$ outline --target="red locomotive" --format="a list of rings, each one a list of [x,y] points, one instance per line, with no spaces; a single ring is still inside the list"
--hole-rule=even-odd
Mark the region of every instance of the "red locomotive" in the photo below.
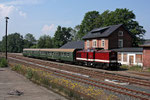
[[[119,66],[120,65],[117,60],[117,52],[114,51],[101,49],[102,50],[98,49],[87,49],[89,50],[85,50],[77,51],[76,54],[76,61],[80,63],[81,64],[85,64],[89,66],[99,66],[106,69],[106,68],[117,69]]]
[[[66,62],[71,62],[89,66],[96,67],[101,67],[107,69],[105,68],[115,69],[119,68],[119,64],[120,65],[117,60],[117,52],[110,50],[105,50],[100,48],[98,49],[89,49],[85,50],[73,49],[24,49],[23,55],[29,57],[39,58],[43,59],[47,59]]]

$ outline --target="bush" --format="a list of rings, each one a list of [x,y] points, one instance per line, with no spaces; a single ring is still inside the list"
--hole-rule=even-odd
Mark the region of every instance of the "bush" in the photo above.
[[[4,58],[0,58],[0,66],[1,68],[8,67],[8,63],[6,59]]]
[[[31,69],[27,69],[26,77],[29,79],[32,79],[33,75],[33,71]]]
[[[135,71],[142,71],[142,67],[137,65],[131,67],[128,69]]]
[[[13,69],[11,70],[16,71],[21,73],[22,71],[21,65],[16,65],[11,68]]]
[[[41,81],[44,85],[49,86],[50,85],[49,80],[48,78],[44,77],[43,76]]]
[[[150,68],[148,68],[148,72],[150,72]]]
[[[33,71],[33,78],[36,82],[36,80],[40,80],[40,76],[37,72]]]
[[[119,67],[122,69],[129,69],[129,66],[127,65],[123,65]]]

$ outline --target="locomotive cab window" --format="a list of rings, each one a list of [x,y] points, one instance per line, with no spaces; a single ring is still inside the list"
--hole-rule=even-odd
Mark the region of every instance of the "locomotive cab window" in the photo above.
[[[77,57],[81,57],[81,53],[77,53]]]

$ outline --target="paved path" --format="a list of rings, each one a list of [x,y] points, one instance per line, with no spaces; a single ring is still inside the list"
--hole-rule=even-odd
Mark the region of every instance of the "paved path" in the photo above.
[[[45,88],[32,83],[32,82],[28,80],[23,76],[12,71],[8,68],[0,68],[0,100],[67,100],[67,99],[49,90]],[[24,94],[20,96],[12,95],[8,95],[9,92],[15,90],[23,91]]]

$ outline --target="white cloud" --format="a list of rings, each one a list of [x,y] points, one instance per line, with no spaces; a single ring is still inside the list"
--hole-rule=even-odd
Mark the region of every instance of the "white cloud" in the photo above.
[[[5,17],[8,16],[8,17],[12,15],[16,15],[15,14],[25,18],[27,15],[26,13],[20,10],[16,7],[13,5],[0,4],[0,19]]]
[[[8,1],[1,3],[0,4],[0,19],[5,17],[8,16],[16,14],[22,17],[26,18],[27,14],[21,10],[17,8],[19,7],[17,6],[24,5],[31,5],[38,4],[42,2],[42,0],[10,0],[12,1]]]
[[[41,31],[42,31],[43,34],[50,34],[48,35],[53,36],[55,31],[56,31],[56,26],[53,24],[49,25],[44,25]]]
[[[19,11],[19,15],[24,17],[25,19],[27,15],[25,12]]]
[[[10,5],[31,5],[38,4],[42,2],[42,0],[11,0],[13,1],[6,2],[3,4]]]
[[[7,6],[3,4],[0,4],[0,18],[3,18],[10,15],[11,14],[15,11],[15,7],[13,6]]]

